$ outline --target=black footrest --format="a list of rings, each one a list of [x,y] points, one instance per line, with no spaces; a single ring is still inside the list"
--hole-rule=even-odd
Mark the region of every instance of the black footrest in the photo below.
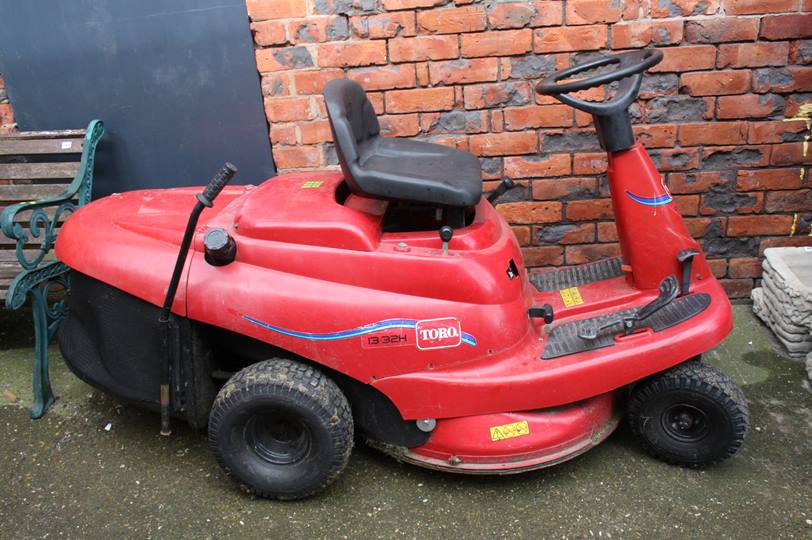
[[[621,267],[622,261],[619,257],[615,257],[573,267],[550,271],[530,274],[528,278],[538,291],[542,292],[553,291],[592,283],[618,277],[624,275]]]
[[[615,318],[633,316],[641,307],[636,307],[630,309],[591,318],[578,320],[556,326],[551,332],[541,358],[546,359],[551,359],[572,354],[606,347],[614,344],[614,336],[623,331],[621,325],[604,329],[593,339],[585,339],[579,336],[581,327],[593,324],[599,326],[603,323]],[[664,330],[689,319],[705,310],[710,304],[711,299],[709,295],[704,293],[698,293],[677,298],[639,324],[640,328],[651,328],[655,333]]]

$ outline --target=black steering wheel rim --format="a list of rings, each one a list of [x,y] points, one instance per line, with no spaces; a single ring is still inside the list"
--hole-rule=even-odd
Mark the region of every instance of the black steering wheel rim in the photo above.
[[[642,72],[659,63],[663,58],[662,51],[655,49],[643,49],[605,56],[564,70],[555,72],[538,83],[536,87],[536,92],[543,95],[558,96],[591,88],[618,81]],[[612,64],[619,64],[618,69],[590,77],[563,84],[557,82],[580,73]]]

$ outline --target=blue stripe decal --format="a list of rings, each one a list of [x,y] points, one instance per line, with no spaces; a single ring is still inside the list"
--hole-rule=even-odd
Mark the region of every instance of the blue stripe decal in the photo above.
[[[630,198],[639,203],[644,205],[651,206],[657,206],[667,204],[672,202],[672,197],[668,194],[656,197],[643,197],[637,196],[628,191],[625,192]]]
[[[293,337],[317,341],[327,341],[345,339],[375,332],[386,329],[395,328],[404,328],[415,329],[417,321],[413,319],[389,319],[350,329],[336,332],[326,333],[317,333],[299,332],[285,329],[268,324],[246,315],[242,317],[247,321],[272,331]],[[461,341],[472,346],[477,346],[477,342],[475,337],[463,331]]]

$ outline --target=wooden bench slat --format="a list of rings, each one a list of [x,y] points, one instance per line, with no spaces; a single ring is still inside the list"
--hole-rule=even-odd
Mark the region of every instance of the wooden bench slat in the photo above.
[[[75,176],[79,169],[79,162],[68,162],[64,163],[12,163],[0,164],[0,179],[8,179],[12,180],[21,179],[46,179],[71,178]]]
[[[58,195],[64,192],[65,188],[65,184],[8,184],[6,185],[0,185],[0,201],[29,201],[38,200]]]
[[[62,139],[48,139],[44,140],[30,139],[14,139],[6,140],[0,139],[0,156],[17,155],[61,154],[81,154],[83,147],[84,138],[64,138]]]
[[[4,134],[0,137],[0,139],[43,139],[66,138],[79,138],[84,137],[86,133],[86,129],[71,129],[67,130],[34,131],[27,131]]]

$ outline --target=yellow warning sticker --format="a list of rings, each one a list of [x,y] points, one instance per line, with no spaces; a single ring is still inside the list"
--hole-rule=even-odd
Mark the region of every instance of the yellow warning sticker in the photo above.
[[[530,434],[529,425],[526,420],[518,422],[497,426],[490,427],[490,436],[492,441],[498,441]]]
[[[566,307],[570,307],[583,304],[584,302],[579,290],[577,287],[569,287],[571,288],[562,289],[559,291],[563,302]]]
[[[305,181],[301,186],[302,189],[307,189],[320,188],[323,183],[323,181]]]

